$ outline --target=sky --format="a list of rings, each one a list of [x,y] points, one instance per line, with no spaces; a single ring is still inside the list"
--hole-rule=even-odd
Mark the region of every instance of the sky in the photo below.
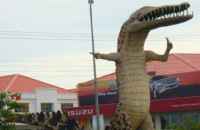
[[[90,25],[89,16],[89,6],[87,0],[13,0],[0,0],[0,75],[2,76],[12,74],[21,74],[68,89],[75,87],[78,83],[93,79],[92,57],[89,53],[91,50]],[[117,36],[121,26],[135,10],[143,6],[157,6],[169,4],[178,4],[186,1],[180,0],[175,0],[171,1],[167,0],[113,0],[95,0],[93,7],[93,14],[95,38],[95,51],[104,53],[116,51],[117,40]],[[149,35],[145,45],[145,49],[152,50],[158,53],[163,53],[166,47],[165,37],[168,37],[174,43],[173,53],[200,53],[200,1],[196,0],[186,0],[191,4],[194,15],[193,19],[185,23],[173,26],[162,28],[152,31]],[[114,72],[115,68],[114,63],[101,60],[97,60],[97,76],[100,76]]]

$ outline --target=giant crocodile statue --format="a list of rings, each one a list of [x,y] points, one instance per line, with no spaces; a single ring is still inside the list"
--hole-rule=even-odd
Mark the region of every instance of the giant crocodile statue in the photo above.
[[[119,104],[116,112],[111,122],[111,130],[135,130],[139,128],[142,130],[154,130],[151,116],[149,111],[150,101],[150,94],[149,85],[150,77],[145,72],[145,63],[151,61],[157,60],[158,61],[167,61],[169,53],[172,48],[172,44],[167,37],[167,48],[164,54],[157,54],[152,51],[144,51],[144,44],[147,37],[150,31],[157,28],[167,26],[178,24],[189,20],[193,17],[193,13],[188,12],[190,5],[189,3],[183,3],[176,5],[168,5],[157,7],[146,6],[141,8],[131,15],[127,21],[122,25],[121,30],[119,34],[118,41],[118,47],[116,53],[107,53],[109,54],[95,53],[94,55],[96,59],[103,59],[116,62],[116,74],[118,87],[119,97]]]

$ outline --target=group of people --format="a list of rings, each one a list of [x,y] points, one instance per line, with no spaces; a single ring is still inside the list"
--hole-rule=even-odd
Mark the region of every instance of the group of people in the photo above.
[[[28,124],[38,126],[39,130],[81,130],[84,128],[80,128],[80,127],[75,119],[71,118],[68,117],[66,113],[62,113],[59,111],[55,112],[44,112],[28,114],[21,117],[17,120],[19,122]]]

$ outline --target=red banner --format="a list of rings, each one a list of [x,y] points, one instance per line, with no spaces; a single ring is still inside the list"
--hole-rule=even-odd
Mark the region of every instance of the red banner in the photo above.
[[[65,113],[66,111],[68,115],[70,117],[81,117],[85,116],[83,117],[90,116],[91,116],[95,114],[95,111],[94,106],[83,106],[85,107],[80,107],[72,108],[64,109]]]
[[[89,117],[96,114],[96,110],[94,105],[90,105],[92,106],[85,106],[73,108],[67,108],[65,109],[64,107],[63,111],[67,113],[69,117],[75,117],[73,118],[80,117]],[[103,104],[105,105],[100,105],[100,113],[104,115],[105,116],[112,116],[115,111],[116,105],[117,104]]]
[[[181,111],[185,111],[200,110],[200,97],[178,97],[178,98],[158,100],[153,100],[151,103],[151,108],[150,106],[151,112],[166,112]]]

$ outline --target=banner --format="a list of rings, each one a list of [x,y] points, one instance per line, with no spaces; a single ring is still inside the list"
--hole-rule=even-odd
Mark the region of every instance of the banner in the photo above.
[[[198,84],[182,85],[179,81],[177,77],[171,76],[154,76],[150,82],[150,86],[151,94],[152,99],[163,99],[170,98],[187,97],[200,96],[200,85]]]

